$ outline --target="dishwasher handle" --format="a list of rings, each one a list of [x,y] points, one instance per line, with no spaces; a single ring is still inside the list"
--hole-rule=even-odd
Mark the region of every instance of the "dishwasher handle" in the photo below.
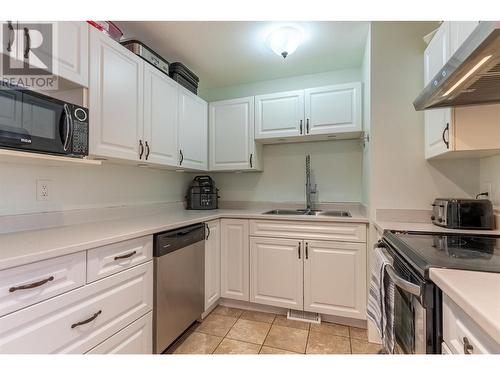
[[[170,231],[157,234],[154,237],[154,256],[159,257],[188,246],[197,242],[205,240],[205,224],[203,223],[193,225]]]

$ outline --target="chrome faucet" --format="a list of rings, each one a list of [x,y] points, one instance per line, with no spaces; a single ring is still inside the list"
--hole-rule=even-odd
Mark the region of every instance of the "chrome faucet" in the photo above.
[[[313,210],[312,209],[313,202],[312,198],[312,195],[317,193],[317,185],[315,184],[313,189],[311,182],[310,158],[310,155],[307,155],[306,158],[306,207],[307,211]]]

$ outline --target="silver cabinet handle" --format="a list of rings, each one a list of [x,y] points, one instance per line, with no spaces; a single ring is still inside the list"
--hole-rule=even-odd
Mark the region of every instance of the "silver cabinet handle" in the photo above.
[[[24,41],[25,45],[24,54],[24,58],[27,59],[29,58],[29,54],[31,46],[31,39],[29,33],[29,29],[25,27],[24,30]]]
[[[445,128],[444,129],[442,133],[442,139],[445,144],[447,149],[449,149],[449,123],[447,123]],[[448,134],[448,141],[445,137],[446,131]]]
[[[102,310],[100,310],[97,312],[91,317],[85,320],[72,324],[71,327],[73,329],[81,325],[84,325],[89,323],[96,319],[102,312]]]
[[[51,276],[50,277],[40,281],[32,283],[19,286],[17,286],[9,288],[9,292],[12,293],[18,290],[21,290],[32,289],[43,285],[50,281],[53,281],[55,277]]]
[[[9,33],[7,46],[6,48],[7,52],[11,52],[12,50],[12,46],[14,42],[14,29],[12,25],[12,21],[8,21],[8,27]]]
[[[463,346],[464,354],[472,354],[473,349],[473,345],[470,342],[467,337],[463,337]]]
[[[147,141],[145,141],[146,152],[145,156],[145,160],[149,160],[148,159],[150,152],[150,147]]]
[[[130,252],[130,253],[119,256],[115,256],[114,258],[115,262],[117,260],[126,259],[131,257],[137,253],[136,251],[134,251]]]
[[[139,140],[139,159],[143,159],[142,158],[144,151],[144,147],[142,141],[143,140]]]
[[[405,291],[417,297],[421,295],[421,287],[406,280],[398,275],[396,271],[392,265],[392,258],[387,252],[387,250],[379,245],[374,246],[381,248],[384,255],[390,260],[390,264],[385,267],[385,270],[389,276],[396,286]]]

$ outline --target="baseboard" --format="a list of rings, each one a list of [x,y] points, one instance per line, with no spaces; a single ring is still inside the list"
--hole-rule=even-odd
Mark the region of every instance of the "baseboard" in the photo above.
[[[246,301],[242,301],[224,298],[218,300],[218,304],[228,307],[237,308],[255,311],[286,315],[289,309],[284,308],[265,305]],[[367,327],[367,321],[365,320],[335,316],[326,314],[321,314],[321,320],[325,322],[346,325],[366,329]]]

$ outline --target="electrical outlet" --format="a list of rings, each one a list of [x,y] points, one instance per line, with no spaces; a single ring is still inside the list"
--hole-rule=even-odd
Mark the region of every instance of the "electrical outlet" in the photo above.
[[[49,201],[51,196],[50,194],[51,188],[51,180],[45,179],[37,179],[36,190],[37,197],[37,201]]]

